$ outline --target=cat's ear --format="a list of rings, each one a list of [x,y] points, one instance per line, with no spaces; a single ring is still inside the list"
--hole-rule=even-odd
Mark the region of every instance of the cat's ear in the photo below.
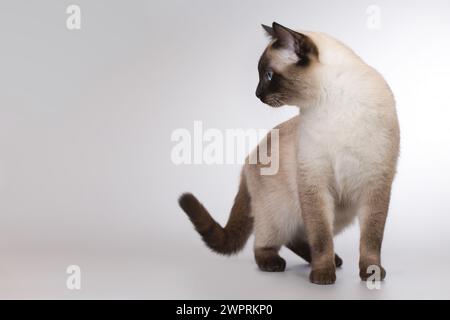
[[[272,38],[273,39],[277,38],[276,37],[274,30],[272,27],[262,24],[262,26],[265,31],[267,35],[268,36]]]
[[[275,22],[274,22],[272,28],[275,34],[275,36],[277,40],[277,45],[283,48],[288,49],[294,51],[296,51],[298,43],[298,37],[296,33],[296,32]]]
[[[299,57],[311,53],[317,53],[317,49],[312,41],[309,37],[305,35],[292,30],[279,24],[274,21],[272,29],[273,29],[275,36],[277,40],[277,46],[290,50],[296,53]]]

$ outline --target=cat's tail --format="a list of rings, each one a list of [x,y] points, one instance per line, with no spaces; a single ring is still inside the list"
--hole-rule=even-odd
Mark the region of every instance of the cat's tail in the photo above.
[[[253,219],[250,215],[251,210],[250,195],[248,191],[246,180],[244,175],[242,175],[240,186],[227,224],[224,228],[213,219],[207,210],[197,199],[193,194],[185,194],[180,197],[179,204],[188,216],[205,243],[212,250],[217,253],[225,255],[232,255],[237,253],[242,250],[253,230]]]

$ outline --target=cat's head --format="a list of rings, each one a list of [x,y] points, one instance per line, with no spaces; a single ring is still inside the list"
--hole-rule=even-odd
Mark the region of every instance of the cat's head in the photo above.
[[[294,31],[274,22],[272,27],[263,25],[264,30],[271,37],[271,41],[261,57],[258,67],[259,75],[259,83],[256,92],[256,96],[264,103],[273,107],[280,107],[286,105],[293,105],[300,106],[311,103],[316,98],[317,90],[315,83],[314,69],[318,67],[319,55],[318,48],[311,38],[304,34]]]

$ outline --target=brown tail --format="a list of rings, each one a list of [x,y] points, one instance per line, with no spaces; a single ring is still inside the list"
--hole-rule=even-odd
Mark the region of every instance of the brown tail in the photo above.
[[[205,243],[208,247],[217,253],[225,255],[232,255],[237,253],[242,250],[253,230],[253,219],[250,215],[250,197],[247,186],[244,175],[241,180],[241,184],[227,224],[224,229],[213,219],[207,210],[197,199],[193,194],[185,194],[180,197],[179,204],[188,216]]]

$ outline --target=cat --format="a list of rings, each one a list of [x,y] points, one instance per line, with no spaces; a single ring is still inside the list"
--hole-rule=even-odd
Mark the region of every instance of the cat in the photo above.
[[[287,262],[278,254],[281,247],[285,246],[311,264],[310,281],[315,284],[324,285],[334,284],[336,280],[336,267],[342,266],[342,259],[334,253],[333,238],[356,220],[360,223],[360,249],[359,274],[362,281],[370,277],[369,266],[377,267],[382,281],[387,274],[381,263],[381,249],[393,182],[398,161],[400,144],[400,132],[394,97],[390,88],[382,76],[342,43],[323,33],[294,31],[277,23],[273,23],[272,27],[262,25],[271,40],[260,59],[258,67],[260,81],[255,94],[263,103],[276,108],[287,105],[298,106],[300,115],[276,127],[279,132],[279,147],[276,155],[279,159],[279,173],[273,176],[261,176],[259,169],[262,165],[245,165],[242,172],[240,186],[227,224],[223,229],[192,194],[183,194],[178,202],[188,216],[208,247],[219,254],[228,255],[236,254],[243,248],[251,234],[255,234],[254,251],[256,263],[263,272],[283,272]],[[270,135],[261,143],[271,143]]]

